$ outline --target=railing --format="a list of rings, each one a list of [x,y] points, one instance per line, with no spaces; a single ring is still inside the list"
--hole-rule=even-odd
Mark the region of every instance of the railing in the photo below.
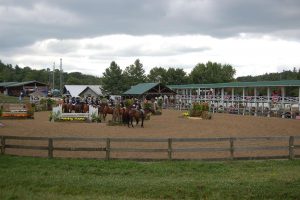
[[[238,95],[234,95],[232,99],[232,95],[224,95],[223,97],[223,101],[245,102],[251,102],[256,103],[254,102],[262,103],[266,103],[270,102],[277,103],[289,103],[298,104],[299,102],[299,97],[291,97],[271,96],[245,96],[243,100],[243,96]],[[200,101],[204,100],[209,101],[221,101],[223,96],[219,95],[176,95],[176,99],[179,100],[185,101],[187,100],[196,101]]]
[[[102,152],[106,154],[101,159],[125,159],[121,157],[110,155],[113,153],[133,153],[131,152],[145,153],[166,154],[164,159],[173,160],[199,159],[201,160],[229,160],[252,159],[291,159],[300,158],[300,155],[295,151],[300,149],[300,145],[296,145],[296,140],[300,141],[300,136],[255,137],[246,137],[202,138],[97,138],[75,137],[35,137],[13,136],[0,136],[1,142],[0,144],[1,154],[6,154],[8,149],[36,150],[48,152],[48,158],[54,158],[54,152],[68,151],[79,152]],[[199,158],[189,157],[188,153],[206,153],[216,153],[218,152],[227,153],[229,156],[218,158],[213,157],[203,158]],[[102,144],[95,147],[87,146],[89,147],[77,146],[74,144],[70,147],[58,145],[58,142],[98,142]],[[256,152],[259,151],[268,152],[267,156],[243,156],[235,155],[244,152]],[[33,145],[24,144],[24,141],[39,141],[45,145],[41,145],[40,143]],[[147,143],[150,147],[137,148],[138,144]],[[187,154],[182,158],[176,158],[175,153],[180,153]],[[155,143],[162,143],[164,147],[157,147]],[[274,142],[268,145],[259,143],[268,141],[266,142]],[[273,152],[274,151],[282,151],[280,155]],[[146,159],[156,160],[156,156]],[[143,157],[135,158],[136,159],[144,159]],[[118,144],[118,146],[112,145],[113,143]],[[189,145],[186,147],[181,147],[185,145]],[[16,142],[17,139],[19,143]]]

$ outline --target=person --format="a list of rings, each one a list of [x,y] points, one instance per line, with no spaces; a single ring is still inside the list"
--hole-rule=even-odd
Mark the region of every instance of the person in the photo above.
[[[125,100],[121,100],[120,104],[121,108],[125,108],[126,107],[124,101]]]
[[[141,101],[137,101],[136,105],[136,109],[142,113],[143,114],[145,114],[145,112],[141,104]]]
[[[80,104],[81,100],[80,97],[76,97],[76,104]]]
[[[76,100],[75,97],[72,97],[71,102],[72,105],[75,105],[76,104]]]
[[[21,103],[23,96],[23,92],[22,91],[20,93],[19,100]]]
[[[86,99],[86,103],[89,105],[93,104],[92,103],[91,97],[90,96]]]

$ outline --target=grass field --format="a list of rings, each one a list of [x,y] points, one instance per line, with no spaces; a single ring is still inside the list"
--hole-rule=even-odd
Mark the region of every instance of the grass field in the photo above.
[[[270,161],[245,161],[223,162],[197,162],[193,161],[175,162],[145,162],[123,161],[80,160],[76,159],[52,159],[8,156],[0,156],[0,199],[102,199],[298,199],[300,195],[300,160],[289,161],[285,160]]]
[[[19,97],[12,96],[8,96],[6,95],[0,94],[0,103],[20,103],[19,98]],[[28,103],[29,101],[29,97],[24,97],[22,101],[22,103]]]

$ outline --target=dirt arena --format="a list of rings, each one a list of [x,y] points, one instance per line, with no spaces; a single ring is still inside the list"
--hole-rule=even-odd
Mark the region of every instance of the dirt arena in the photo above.
[[[106,123],[83,123],[61,122],[52,123],[48,121],[49,112],[36,112],[34,120],[0,120],[6,127],[0,127],[0,135],[34,136],[59,136],[114,137],[141,137],[152,138],[185,137],[232,137],[255,136],[281,136],[300,135],[300,121],[296,120],[276,118],[245,116],[226,114],[214,114],[212,120],[206,120],[188,119],[180,117],[182,112],[174,110],[163,110],[163,115],[159,116],[151,116],[151,119],[145,121],[144,128],[139,127],[130,128],[123,126],[107,126]],[[106,118],[111,119],[111,114]]]
[[[0,128],[0,135],[31,136],[60,136],[73,137],[71,136],[87,137],[116,138],[114,137],[145,138],[192,138],[215,137],[239,137],[262,136],[300,136],[300,121],[296,120],[276,118],[259,117],[224,114],[214,114],[212,120],[187,119],[180,116],[182,112],[174,110],[163,110],[163,115],[159,116],[151,116],[151,120],[146,120],[144,124],[144,128],[139,127],[129,128],[126,126],[109,126],[105,123],[83,123],[61,122],[48,122],[49,112],[36,112],[34,120],[0,120],[5,126]],[[69,156],[75,152],[63,152],[66,154],[58,153],[54,156]],[[148,144],[137,144],[134,146],[145,147],[152,147]],[[133,153],[137,158],[145,154]],[[161,144],[156,146],[165,148],[167,144]],[[76,152],[76,155],[80,155],[86,157],[85,152],[81,154]],[[122,154],[117,152],[113,155],[117,157]],[[132,157],[127,152],[124,157]],[[188,144],[190,148],[197,144]],[[228,142],[220,145],[228,146]],[[218,144],[211,144],[208,147],[214,146]],[[67,145],[62,143],[56,145]],[[288,153],[284,150],[283,154]],[[118,145],[123,147],[124,144]],[[110,115],[107,119],[111,119]],[[92,146],[97,144],[89,144]],[[101,156],[103,154],[95,156]]]

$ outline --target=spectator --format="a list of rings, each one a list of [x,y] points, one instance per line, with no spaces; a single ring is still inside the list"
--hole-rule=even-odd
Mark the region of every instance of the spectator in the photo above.
[[[19,101],[21,102],[23,98],[23,92],[22,91],[20,92]]]

